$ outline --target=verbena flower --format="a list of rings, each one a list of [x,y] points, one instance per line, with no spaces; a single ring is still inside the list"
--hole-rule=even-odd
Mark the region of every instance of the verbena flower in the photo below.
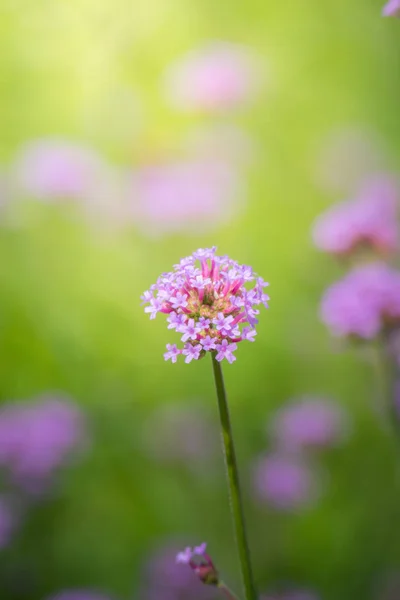
[[[166,94],[171,103],[178,109],[189,110],[215,111],[233,108],[244,103],[253,96],[260,83],[260,72],[258,68],[258,62],[252,52],[246,47],[226,42],[215,42],[191,52],[169,67],[166,72],[164,82]]]
[[[333,254],[342,255],[347,254],[361,247],[367,247],[379,252],[386,253],[393,252],[398,248],[399,230],[396,219],[398,191],[394,181],[388,177],[381,176],[369,179],[365,182],[355,200],[341,203],[334,206],[317,218],[313,231],[313,236],[315,243],[320,249]]]
[[[8,403],[2,406],[0,412],[0,466],[8,473],[12,483],[27,492],[37,493],[46,489],[57,468],[61,466],[71,453],[83,440],[85,431],[83,417],[78,408],[65,399],[47,397],[32,403]]]
[[[141,591],[138,596],[142,600],[185,600],[193,598],[197,600],[216,600],[215,589],[210,586],[203,585],[192,569],[188,568],[181,564],[176,562],[176,557],[179,552],[178,547],[174,544],[160,547],[152,556],[146,565],[144,576],[141,586]]]
[[[283,406],[276,415],[272,422],[272,431],[278,446],[292,451],[296,451],[306,448],[320,448],[334,445],[342,440],[347,431],[347,420],[344,412],[339,405],[331,401],[317,398],[301,398]]]
[[[254,273],[251,267],[240,264],[226,256],[216,256],[216,247],[209,249],[199,249],[191,256],[182,259],[172,272],[162,274],[151,288],[142,295],[143,302],[146,306],[144,310],[153,320],[159,312],[167,314],[168,329],[174,329],[181,334],[181,341],[185,344],[182,349],[168,343],[164,359],[174,362],[179,354],[185,356],[185,363],[201,358],[208,352],[215,351],[218,362],[224,359],[231,363],[236,359],[234,353],[237,348],[237,343],[244,340],[253,341],[256,334],[255,328],[259,311],[258,307],[261,303],[267,308],[269,297],[263,290],[268,284]],[[249,290],[246,284],[254,284]]]
[[[210,557],[206,551],[206,543],[203,543],[193,548],[187,547],[182,551],[178,553],[176,559],[177,563],[181,563],[189,565],[199,579],[204,583],[208,585],[218,585],[219,581],[218,573]]]
[[[383,16],[391,16],[400,17],[400,0],[389,0],[385,5],[382,12]]]
[[[257,497],[262,501],[279,510],[288,511],[304,508],[313,503],[319,495],[319,486],[314,471],[307,463],[298,457],[278,452],[261,457],[256,463],[254,475],[254,484]]]
[[[104,164],[100,157],[91,149],[68,140],[53,138],[45,138],[27,142],[21,149],[16,159],[14,169],[16,178],[24,192],[42,200],[75,199],[81,199],[91,194],[105,168]]]
[[[373,263],[356,268],[341,280],[330,287],[323,296],[320,309],[321,317],[334,335],[341,336],[354,336],[365,339],[370,339],[374,337],[385,327],[389,327],[400,323],[400,272],[382,263]]]

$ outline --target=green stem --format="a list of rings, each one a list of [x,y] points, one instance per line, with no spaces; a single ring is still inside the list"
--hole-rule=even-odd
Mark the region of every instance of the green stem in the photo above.
[[[230,418],[221,365],[216,359],[216,353],[212,352],[212,362],[219,410],[226,470],[227,474],[231,509],[243,583],[246,600],[257,600],[257,595],[254,583],[250,559],[250,553],[247,538],[240,487],[238,470]]]
[[[224,582],[220,581],[218,585],[218,587],[225,595],[228,599],[229,600],[241,600],[236,595]]]

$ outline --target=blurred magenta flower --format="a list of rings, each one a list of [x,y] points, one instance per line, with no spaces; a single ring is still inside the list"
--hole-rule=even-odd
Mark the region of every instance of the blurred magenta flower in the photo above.
[[[207,414],[197,406],[190,402],[190,407],[182,404],[168,405],[157,408],[148,418],[142,429],[145,448],[157,461],[166,462],[186,463],[190,468],[209,466],[207,459],[213,455],[216,448],[217,433],[214,429],[214,422],[208,418]]]
[[[382,12],[383,16],[391,16],[400,17],[400,0],[389,0],[385,5]]]
[[[52,595],[45,600],[112,600],[109,596],[93,591],[87,590],[65,590]]]
[[[15,160],[14,173],[17,183],[23,192],[38,199],[50,201],[68,199],[80,200],[92,194],[105,169],[105,165],[98,155],[92,149],[71,141],[60,138],[45,138],[31,141],[22,146],[18,155]]]
[[[382,263],[372,263],[355,268],[342,279],[328,288],[322,299],[320,311],[321,318],[335,336],[355,336],[359,338],[369,339],[374,337],[384,328],[400,322],[400,272]]]
[[[236,199],[240,196],[241,182],[237,170],[227,161],[220,157],[214,161],[205,157],[174,161],[167,161],[144,166],[131,174],[128,179],[127,201],[126,210],[127,218],[134,219],[146,232],[157,235],[168,234],[181,231],[197,233],[214,229],[222,223],[228,222],[235,210]]]
[[[188,568],[183,568],[182,564],[177,563],[176,558],[180,551],[178,547],[174,545],[168,545],[158,549],[146,565],[142,587],[142,591],[139,597],[148,600],[190,600],[195,597],[198,600],[215,600],[215,590],[210,586],[204,585],[193,570]]]
[[[45,397],[32,403],[9,403],[2,406],[0,412],[0,465],[8,472],[13,483],[17,485],[27,492],[35,493],[44,491],[49,484],[52,476],[55,472],[65,461],[73,450],[81,444],[85,436],[85,428],[82,414],[77,407],[67,400],[54,397]]]
[[[219,581],[218,573],[210,557],[206,551],[207,543],[203,543],[193,548],[187,547],[176,555],[176,562],[179,563],[189,565],[192,570],[200,580],[203,583],[209,585],[218,585]]]
[[[174,329],[182,335],[183,349],[178,349],[175,344],[167,344],[167,351],[164,355],[165,360],[175,362],[180,354],[184,355],[186,363],[202,358],[208,351],[215,351],[218,362],[226,359],[230,364],[236,360],[234,353],[237,348],[237,343],[245,340],[253,342],[256,334],[255,326],[259,312],[258,307],[261,303],[267,308],[269,298],[264,292],[264,288],[268,285],[262,278],[257,276],[249,266],[241,265],[227,256],[216,256],[216,247],[209,249],[199,249],[190,256],[182,259],[179,264],[174,265],[174,271],[162,274],[151,288],[142,295],[143,304],[147,305],[144,310],[153,320],[159,312],[167,314],[168,328]],[[246,289],[246,283],[254,282],[254,288]]]
[[[210,43],[204,47],[190,52],[167,69],[164,78],[164,86],[166,95],[173,107],[183,110],[217,111],[234,108],[246,103],[256,94],[261,82],[261,70],[256,57],[249,48],[232,43],[219,41]]]
[[[304,460],[292,455],[277,452],[259,458],[255,466],[254,477],[255,492],[258,498],[276,509],[285,511],[298,510],[307,507],[315,502],[319,495],[320,489],[314,471]]]
[[[272,421],[272,432],[279,446],[287,450],[296,451],[306,448],[321,448],[335,445],[342,440],[348,429],[348,421],[343,409],[334,402],[324,399],[304,397],[291,402],[283,406]]]
[[[8,545],[11,540],[12,536],[16,523],[16,519],[15,512],[12,508],[10,500],[5,497],[0,496],[0,550],[4,548]]]
[[[393,252],[398,248],[399,234],[399,227],[396,219],[398,206],[399,192],[396,182],[392,177],[382,175],[368,178],[363,184],[355,200],[341,203],[333,206],[317,218],[313,230],[313,237],[316,245],[324,251],[340,255],[348,254],[359,248],[368,247],[378,252],[387,253]]]

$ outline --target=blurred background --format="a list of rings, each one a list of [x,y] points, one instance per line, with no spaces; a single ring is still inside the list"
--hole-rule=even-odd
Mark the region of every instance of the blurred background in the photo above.
[[[397,20],[382,19],[379,0],[304,0],[287,3],[267,1],[155,0],[132,3],[125,0],[3,0],[0,15],[0,399],[0,596],[6,600],[180,600],[218,598],[174,559],[178,549],[204,541],[225,579],[239,590],[240,582],[229,513],[210,360],[164,363],[165,343],[178,341],[161,316],[150,322],[139,297],[164,272],[199,247],[218,246],[219,252],[251,266],[270,283],[271,309],[261,312],[256,343],[239,345],[236,364],[224,366],[244,490],[257,587],[265,598],[308,600],[400,599],[400,495],[395,442],[378,418],[373,405],[374,375],[365,355],[333,340],[319,318],[319,302],[325,287],[343,274],[343,265],[315,249],[311,235],[314,219],[333,203],[351,198],[370,173],[398,174],[400,153],[400,32]]]

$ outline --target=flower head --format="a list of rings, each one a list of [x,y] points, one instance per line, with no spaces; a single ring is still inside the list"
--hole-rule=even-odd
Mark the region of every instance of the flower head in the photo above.
[[[400,17],[400,0],[389,0],[385,5],[383,8],[382,15],[385,16],[389,16]]]
[[[177,562],[176,557],[179,552],[178,548],[173,545],[168,545],[159,548],[153,555],[147,563],[141,587],[142,590],[138,598],[149,600],[182,600],[190,598],[196,598],[196,600],[215,600],[214,588],[203,584],[195,572],[195,571],[183,564]],[[201,560],[200,554],[197,558]]]
[[[355,336],[359,338],[370,339],[376,336],[384,327],[400,322],[400,273],[383,263],[373,263],[354,269],[341,280],[333,285],[326,291],[321,303],[321,317],[335,336]]]
[[[228,42],[214,42],[205,47],[191,52],[169,68],[166,73],[165,80],[166,92],[172,104],[183,110],[194,110],[215,111],[233,108],[246,102],[254,93],[258,86],[259,73],[258,62],[248,48]]]
[[[312,503],[318,495],[319,491],[314,473],[308,464],[297,457],[279,453],[275,453],[260,458],[256,464],[255,473],[255,487],[257,495],[261,501],[265,501],[273,507],[279,510],[292,510],[305,507]]]
[[[396,218],[398,191],[394,181],[388,177],[380,176],[371,178],[365,181],[356,199],[338,204],[334,206],[317,218],[313,232],[315,244],[322,250],[338,255],[345,255],[361,247],[367,247],[382,253],[390,253],[398,248],[399,230]]]
[[[218,585],[219,579],[218,573],[215,568],[210,557],[206,552],[206,543],[203,543],[193,548],[187,547],[182,551],[178,553],[176,559],[177,563],[181,563],[189,565],[202,582],[208,585]]]
[[[338,405],[327,400],[312,398],[302,398],[284,406],[277,414],[272,425],[274,435],[280,447],[295,451],[305,448],[319,448],[333,445],[342,439],[347,425],[344,413]]]
[[[161,275],[154,285],[141,296],[147,305],[144,310],[154,319],[158,313],[168,314],[169,329],[175,329],[181,334],[181,340],[185,345],[183,349],[179,349],[174,345],[168,344],[164,359],[174,362],[180,353],[184,355],[186,363],[199,359],[207,352],[216,350],[218,362],[224,359],[231,363],[235,360],[234,352],[237,348],[237,342],[245,340],[254,341],[256,318],[259,312],[258,307],[261,303],[267,308],[269,298],[263,290],[268,284],[254,273],[250,267],[241,265],[225,256],[216,256],[216,247],[209,249],[198,249],[193,255],[183,259],[174,267],[174,271]],[[250,289],[245,288],[248,282],[253,282],[255,286]],[[241,332],[241,325],[246,325]]]
[[[44,398],[34,403],[12,403],[3,405],[0,414],[0,466],[6,470],[14,484],[28,492],[36,493],[46,489],[51,478],[57,469],[83,441],[84,435],[84,426],[83,417],[79,410],[74,405],[63,399],[55,398]]]

